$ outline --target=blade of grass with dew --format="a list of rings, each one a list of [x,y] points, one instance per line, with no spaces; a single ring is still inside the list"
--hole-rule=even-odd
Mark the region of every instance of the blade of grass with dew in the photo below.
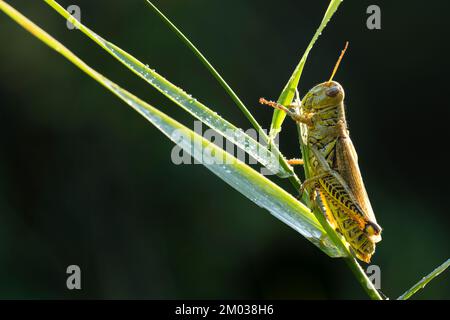
[[[59,53],[143,116],[175,143],[184,150],[189,153],[215,174],[239,192],[261,207],[266,209],[276,217],[296,230],[330,256],[335,257],[346,255],[335,246],[310,210],[277,185],[244,163],[235,158],[217,146],[163,113],[122,88],[90,67],[63,45],[16,10],[2,0],[0,0],[0,9],[20,25],[40,40]]]
[[[50,6],[61,15],[67,19],[82,32],[133,72],[139,76],[172,101],[206,125],[220,133],[220,134],[246,152],[270,171],[281,177],[290,177],[294,174],[291,168],[283,165],[278,161],[278,157],[267,148],[242,130],[236,127],[180,88],[170,82],[166,79],[131,55],[112,43],[104,39],[74,18],[61,6],[56,1],[50,0],[43,0]]]
[[[164,15],[150,0],[146,0],[151,9],[162,19],[177,36],[181,39],[206,67],[221,85],[227,93],[232,99],[248,119],[257,131],[262,131],[262,128],[242,101],[223,78],[220,74],[214,67],[189,39]]]
[[[286,85],[282,91],[278,99],[278,103],[286,106],[291,104],[295,95],[295,91],[298,86],[303,69],[309,54],[315,43],[325,27],[332,17],[337,10],[339,6],[343,0],[331,0],[318,29],[316,31],[312,39]],[[269,136],[273,139],[281,131],[281,127],[284,120],[286,116],[285,112],[278,110],[274,110],[270,130]]]
[[[182,33],[170,19],[166,16],[150,1],[146,0],[148,4],[151,8],[169,27],[195,55],[203,64],[223,88],[247,118],[253,126],[259,133],[260,137],[264,138],[265,142],[270,145],[271,150],[278,159],[282,169],[289,173],[289,180],[296,190],[298,190],[300,186],[300,181],[291,166],[287,162],[286,158],[281,153],[277,145],[272,143],[272,141],[256,120],[242,101],[220,74],[193,43]]]
[[[424,277],[417,283],[398,298],[397,300],[406,300],[408,299],[417,292],[421,289],[422,289],[432,280],[447,269],[450,265],[450,259],[448,259],[448,260],[431,272],[431,273]]]

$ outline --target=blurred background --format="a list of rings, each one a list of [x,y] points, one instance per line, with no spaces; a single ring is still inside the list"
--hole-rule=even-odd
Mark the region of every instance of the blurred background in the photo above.
[[[367,297],[342,260],[328,258],[307,240],[235,191],[200,165],[173,165],[170,156],[173,144],[133,110],[1,13],[0,29],[0,298],[170,298],[355,299]],[[449,32],[446,20],[450,2],[430,0],[425,3],[390,1],[344,1],[310,54],[299,88],[302,95],[314,85],[327,79],[346,40],[351,44],[335,78],[344,86],[350,129],[369,196],[384,233],[372,263],[380,266],[382,292],[394,299],[449,257],[450,237],[448,149],[450,111],[447,78],[449,67]],[[153,1],[197,44],[264,126],[269,127],[272,111],[257,105],[258,97],[277,98],[320,22],[329,1],[284,0],[272,1],[254,0],[157,0]],[[63,6],[80,5],[82,22],[107,39],[125,49],[243,129],[251,125],[194,56],[147,6],[143,0],[114,1],[59,1]],[[11,4],[59,40],[98,71],[193,129],[194,120],[133,74],[79,32],[68,30],[65,20],[42,1],[10,0]],[[450,277],[448,271],[416,295],[416,299],[450,299]],[[281,149],[288,157],[299,157],[295,126],[286,120],[280,139]],[[66,289],[66,268],[73,263],[82,269],[82,291]],[[366,9],[371,3],[381,6],[381,30],[366,29]],[[275,179],[294,194],[287,182]]]

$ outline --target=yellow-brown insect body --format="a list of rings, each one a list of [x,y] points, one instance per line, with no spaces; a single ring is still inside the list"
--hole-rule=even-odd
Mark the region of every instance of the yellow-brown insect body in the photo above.
[[[301,103],[300,111],[302,116],[311,120],[304,130],[306,146],[308,151],[309,175],[309,181],[313,181],[310,191],[326,215],[331,224],[342,234],[359,259],[368,263],[375,250],[375,244],[381,240],[381,229],[377,223],[361,177],[355,151],[348,132],[343,101],[345,95],[342,86],[334,81],[329,81],[316,86],[307,93]]]

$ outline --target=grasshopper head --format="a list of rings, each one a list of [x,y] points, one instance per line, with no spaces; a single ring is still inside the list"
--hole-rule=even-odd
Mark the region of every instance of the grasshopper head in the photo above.
[[[317,85],[310,90],[305,96],[302,101],[302,108],[307,111],[313,109],[317,110],[332,106],[336,106],[340,104],[344,99],[345,94],[343,89],[341,85],[337,82],[333,81],[328,81]]]

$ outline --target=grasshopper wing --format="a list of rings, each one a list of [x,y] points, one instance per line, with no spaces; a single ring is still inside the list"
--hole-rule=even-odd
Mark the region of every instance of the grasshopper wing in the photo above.
[[[357,154],[349,135],[346,133],[339,137],[336,146],[336,168],[338,172],[345,181],[352,192],[353,195],[367,216],[367,219],[372,222],[376,223],[376,219],[370,202],[364,185],[358,164]]]

